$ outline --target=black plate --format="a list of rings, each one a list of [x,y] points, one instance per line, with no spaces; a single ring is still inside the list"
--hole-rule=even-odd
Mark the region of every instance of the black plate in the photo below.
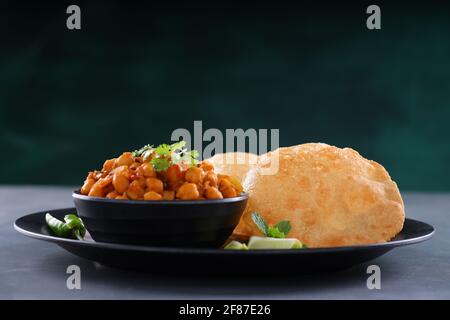
[[[282,274],[306,273],[344,269],[373,259],[380,256],[396,247],[421,242],[432,237],[435,229],[426,223],[411,219],[406,219],[403,230],[390,242],[376,244],[328,248],[315,248],[296,250],[260,250],[240,251],[217,249],[165,247],[156,247],[95,242],[89,237],[82,241],[60,238],[52,236],[45,225],[45,213],[49,212],[54,216],[61,219],[66,214],[75,212],[75,208],[69,208],[35,213],[19,218],[14,225],[15,229],[22,234],[41,240],[53,242],[75,255],[113,267],[179,274],[242,274]]]

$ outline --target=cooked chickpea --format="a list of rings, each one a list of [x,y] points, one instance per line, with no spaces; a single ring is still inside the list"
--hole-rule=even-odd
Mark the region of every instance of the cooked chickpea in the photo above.
[[[115,160],[115,161],[116,166],[124,166],[122,165],[130,166],[134,161],[131,152],[125,152]]]
[[[175,189],[176,189],[182,184],[184,176],[183,172],[180,166],[176,164],[169,167],[167,171],[167,182],[170,188]]]
[[[161,200],[162,198],[162,196],[158,193],[153,191],[149,191],[144,194],[144,200]]]
[[[84,182],[83,186],[81,188],[81,193],[85,195],[89,194],[90,191],[92,187],[95,183],[95,180],[92,178],[91,178],[88,176]]]
[[[103,178],[101,178],[96,182],[103,188],[104,188],[108,186],[108,185],[112,183],[113,178],[111,176],[107,176]]]
[[[234,187],[232,186],[226,186],[228,187],[221,188],[220,191],[222,194],[224,198],[229,198],[238,196],[237,195],[237,193]]]
[[[139,168],[140,167],[140,163],[136,162],[134,162],[130,165],[129,164],[129,168],[132,170],[135,170]]]
[[[128,175],[129,174],[129,170],[128,166],[124,165],[123,166],[119,166],[115,168],[111,171],[111,174],[120,173],[124,175]]]
[[[194,200],[199,198],[200,196],[199,192],[197,188],[197,185],[193,183],[184,183],[177,191],[176,196],[178,199],[185,200]]]
[[[135,179],[135,180],[139,182],[140,186],[144,189],[148,188],[147,187],[147,183],[145,178],[143,177],[139,177]]]
[[[157,175],[155,170],[154,170],[152,165],[150,163],[146,162],[141,165],[140,166],[138,170],[144,177],[150,178],[156,178]]]
[[[102,172],[96,171],[94,171],[94,179],[97,180],[103,177],[104,176]]]
[[[196,184],[201,184],[203,180],[204,176],[204,173],[200,168],[196,167],[192,167],[188,169],[185,174],[185,180]]]
[[[213,165],[206,160],[195,166],[191,166],[187,163],[179,162],[173,163],[174,159],[167,158],[173,164],[166,170],[156,172],[152,157],[159,157],[157,153],[148,148],[147,153],[136,157],[130,152],[125,152],[117,158],[113,158],[105,161],[101,171],[96,170],[89,172],[80,190],[82,194],[113,199],[150,200],[195,200],[228,198],[237,196],[242,190],[239,180],[231,176],[216,174]]]
[[[105,187],[103,188],[104,194],[107,194],[111,192],[115,191],[115,189],[113,185],[112,184],[111,182],[110,184],[109,184]]]
[[[207,199],[222,199],[223,197],[222,193],[216,188],[214,187],[208,187],[205,191],[205,195]]]
[[[202,161],[201,165],[200,163],[200,168],[201,168],[205,171],[212,171],[214,170],[214,166],[211,162],[207,161]]]
[[[128,189],[129,185],[129,181],[125,175],[120,172],[116,172],[113,176],[113,180],[112,182],[114,187],[117,192],[121,194],[125,192]]]
[[[164,190],[163,193],[163,197],[162,195],[163,200],[174,200],[175,198],[175,191],[171,190]]]
[[[207,172],[203,181],[204,181],[205,186],[208,185],[208,186],[217,187],[218,181],[217,175],[214,172],[210,171],[211,172]]]
[[[164,186],[162,181],[156,178],[147,178],[146,181],[146,183],[148,190],[153,191],[158,193],[162,193],[164,189]]]
[[[114,199],[121,200],[128,200],[128,198],[126,194],[124,192],[124,194],[116,196],[116,198]]]
[[[144,190],[141,186],[139,182],[139,181],[136,180],[131,182],[126,193],[129,199],[136,200],[142,199],[144,195],[145,191]]]
[[[106,160],[104,163],[102,171],[110,172],[113,168],[114,169],[115,164],[115,160],[117,159],[114,158],[112,159]]]
[[[88,194],[89,196],[98,197],[104,197],[105,193],[104,193],[103,189],[97,181],[92,187],[90,190]]]
[[[205,189],[206,188],[201,185],[196,185],[197,187],[197,189],[200,195],[200,199],[201,198],[205,190]]]
[[[221,178],[219,181],[219,185],[220,189],[228,187],[233,187],[233,184],[226,178]]]
[[[118,196],[120,195],[115,191],[111,191],[113,192],[110,192],[105,196],[110,199],[114,199]]]

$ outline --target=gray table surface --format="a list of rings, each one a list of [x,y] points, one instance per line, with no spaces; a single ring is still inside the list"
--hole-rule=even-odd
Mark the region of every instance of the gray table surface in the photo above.
[[[167,276],[111,269],[80,258],[69,253],[54,244],[35,240],[17,233],[13,228],[13,221],[23,215],[38,211],[72,206],[71,187],[19,186],[2,186],[0,192],[0,299],[7,299],[348,299],[450,299],[450,193],[404,193],[407,216],[428,222],[436,228],[436,235],[430,240],[420,244],[398,248],[379,258],[363,265],[356,266],[346,271],[331,274],[238,279],[199,277]],[[368,275],[365,269],[372,264],[378,264],[381,269],[381,290],[368,290],[366,284]],[[67,277],[66,270],[68,265],[78,265],[81,269],[81,290],[68,290],[66,284]]]

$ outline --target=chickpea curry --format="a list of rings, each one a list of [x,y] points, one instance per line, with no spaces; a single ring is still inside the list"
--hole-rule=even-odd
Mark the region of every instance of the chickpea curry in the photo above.
[[[125,152],[116,158],[106,160],[101,171],[93,171],[89,173],[80,190],[81,194],[97,197],[104,197],[112,199],[147,200],[193,200],[230,198],[240,195],[243,190],[239,180],[231,176],[216,173],[212,164],[207,161],[198,162],[198,154],[195,150],[191,151],[186,151],[184,140],[171,145],[163,144],[155,148],[149,145],[133,152]]]

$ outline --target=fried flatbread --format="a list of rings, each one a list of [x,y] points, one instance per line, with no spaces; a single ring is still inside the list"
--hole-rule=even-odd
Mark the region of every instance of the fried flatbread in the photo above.
[[[383,166],[373,161],[365,159],[357,152],[349,148],[341,148],[319,143],[310,143],[291,147],[281,148],[259,157],[258,165],[250,169],[245,176],[244,186],[249,194],[249,202],[239,224],[234,232],[234,237],[242,238],[261,234],[251,219],[251,212],[259,212],[269,224],[274,224],[281,220],[289,220],[292,228],[288,236],[297,238],[311,247],[328,247],[386,242],[391,239],[402,229],[405,217],[404,206],[398,187]],[[272,156],[279,156],[279,169],[276,175],[261,175],[261,169],[269,165]]]

